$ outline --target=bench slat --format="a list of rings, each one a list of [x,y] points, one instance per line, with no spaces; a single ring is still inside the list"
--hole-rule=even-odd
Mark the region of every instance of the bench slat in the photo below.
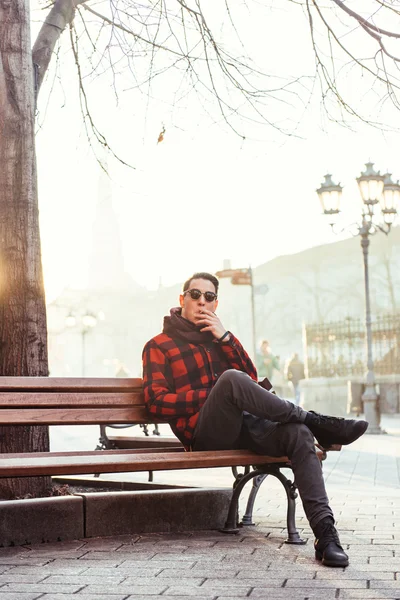
[[[52,453],[38,453],[34,456],[29,454],[21,455],[17,458],[10,458],[10,455],[0,454],[0,477],[14,477],[23,476],[83,474],[117,472],[132,472],[205,468],[271,464],[289,464],[287,457],[267,457],[246,451],[232,450],[213,452],[166,452],[162,453],[126,451],[121,453],[117,451],[91,452],[84,454],[70,453],[63,456],[59,456]]]
[[[88,408],[84,409],[76,408],[70,408],[16,409],[4,409],[0,410],[0,425],[74,425],[107,424],[140,424],[161,422],[153,417],[149,417],[144,407],[139,407],[113,408]]]
[[[153,436],[108,436],[108,440],[118,448],[130,449],[143,448],[159,448],[157,447],[169,448],[182,447],[181,443],[177,438],[169,437],[157,436],[151,435]]]
[[[37,377],[0,377],[0,390],[11,391],[35,391],[46,390],[51,393],[74,391],[77,392],[81,391],[94,392],[98,391],[107,392],[130,391],[138,391],[142,390],[143,384],[142,378],[77,378]]]
[[[5,460],[9,458],[26,460],[32,457],[43,457],[50,454],[53,457],[62,457],[67,458],[70,456],[97,456],[100,452],[102,456],[132,453],[132,454],[139,453],[152,453],[179,452],[184,453],[185,451],[183,446],[179,447],[141,448],[132,450],[122,449],[103,450],[99,451],[98,450],[70,451],[63,451],[47,453],[47,452],[12,453],[6,453],[0,454],[0,459]]]
[[[119,393],[81,392],[78,394],[75,392],[65,392],[54,394],[47,391],[39,392],[0,392],[0,408],[22,407],[26,406],[33,407],[76,407],[85,408],[107,406],[113,407],[130,406],[144,406],[144,399],[143,392],[128,392],[124,391]]]

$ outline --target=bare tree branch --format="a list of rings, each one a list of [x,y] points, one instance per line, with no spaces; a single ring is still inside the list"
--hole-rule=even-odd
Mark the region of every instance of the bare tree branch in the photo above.
[[[50,62],[56,44],[65,28],[72,23],[75,16],[76,7],[88,1],[89,0],[55,0],[55,1],[42,26],[32,50],[32,55],[37,74],[36,79],[36,97],[37,97],[42,83]]]
[[[333,0],[340,8],[348,14],[355,19],[367,30],[371,29],[372,30],[389,37],[400,38],[400,33],[391,32],[384,29],[379,28],[364,18],[359,14],[349,8],[345,4],[342,0]]]
[[[362,14],[354,12],[344,0],[286,0],[286,6],[308,18],[315,61],[314,73],[311,64],[300,71],[293,60],[295,75],[270,74],[257,66],[254,57],[250,57],[240,36],[240,17],[246,9],[250,17],[252,8],[274,7],[273,0],[258,0],[235,3],[226,0],[215,9],[219,20],[215,20],[212,3],[195,0],[52,0],[47,8],[48,14],[34,46],[33,55],[37,70],[37,92],[41,85],[55,47],[65,27],[74,23],[74,59],[78,54],[81,61],[79,77],[81,96],[88,83],[105,75],[118,103],[120,91],[136,90],[147,98],[147,107],[155,97],[178,111],[194,91],[203,110],[216,123],[223,122],[244,140],[248,135],[243,125],[266,125],[288,135],[296,134],[301,119],[315,94],[315,82],[319,82],[323,109],[331,120],[349,126],[353,117],[374,126],[389,128],[395,120],[389,118],[383,124],[373,117],[377,96],[379,111],[391,103],[396,110],[400,110],[400,57],[392,45],[400,39],[400,23],[392,26],[398,14],[398,0],[369,0]],[[347,81],[358,72],[360,79],[360,98],[354,101],[354,85],[348,94]],[[292,108],[282,118],[275,108],[279,103]],[[158,79],[168,73],[169,80],[164,88]],[[375,24],[378,19],[382,23],[391,23],[390,29]],[[375,105],[363,101],[365,96],[370,97]],[[87,87],[85,105],[92,91]],[[81,19],[74,19],[77,8]],[[94,137],[98,139],[98,131],[93,130]],[[163,92],[169,90],[169,99]],[[271,58],[271,70],[275,63]]]

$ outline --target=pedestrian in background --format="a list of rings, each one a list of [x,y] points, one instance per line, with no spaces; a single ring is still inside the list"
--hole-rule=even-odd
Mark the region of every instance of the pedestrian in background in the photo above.
[[[279,360],[277,356],[273,354],[269,342],[266,340],[262,340],[260,347],[260,351],[257,355],[257,371],[259,377],[267,377],[269,381],[273,383],[274,370],[279,371],[280,367]]]
[[[286,373],[287,378],[291,383],[293,387],[295,404],[298,405],[300,404],[300,381],[305,378],[304,363],[299,359],[298,353],[294,353],[292,357],[287,366]]]

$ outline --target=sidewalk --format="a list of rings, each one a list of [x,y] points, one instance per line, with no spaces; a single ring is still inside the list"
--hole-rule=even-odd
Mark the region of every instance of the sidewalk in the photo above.
[[[303,537],[309,539],[304,546],[285,546],[285,501],[283,489],[273,478],[264,482],[255,507],[256,527],[244,528],[238,536],[228,536],[215,532],[115,537],[0,549],[0,600],[122,600],[159,596],[165,600],[231,600],[243,598],[266,598],[270,600],[333,599],[400,599],[400,419],[392,417],[382,420],[388,436],[365,436],[339,453],[331,453],[323,465],[328,492],[335,513],[342,542],[350,557],[351,565],[346,569],[330,569],[316,563],[313,556],[312,537],[299,502],[297,523]],[[155,474],[158,481],[218,486],[231,485],[232,477],[227,468],[179,473]]]

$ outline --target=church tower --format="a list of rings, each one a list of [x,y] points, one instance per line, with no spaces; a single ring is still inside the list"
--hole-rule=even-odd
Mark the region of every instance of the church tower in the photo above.
[[[108,290],[121,291],[134,289],[138,287],[124,269],[124,261],[119,224],[112,204],[112,185],[109,175],[102,170],[99,180],[98,189],[98,199],[92,232],[92,245],[89,264],[88,286],[90,290]]]

